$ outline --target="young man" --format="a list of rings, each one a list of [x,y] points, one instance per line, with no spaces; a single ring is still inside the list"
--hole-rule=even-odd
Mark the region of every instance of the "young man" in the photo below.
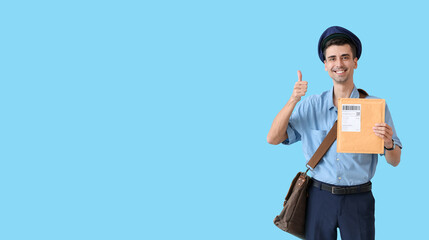
[[[329,240],[337,239],[337,228],[340,228],[341,238],[345,240],[364,239],[375,239],[374,214],[374,207],[375,201],[371,191],[371,180],[374,175],[378,159],[378,154],[364,154],[336,153],[336,140],[312,172],[313,183],[309,190],[306,221],[306,239]],[[308,162],[337,119],[338,98],[359,98],[359,93],[354,83],[353,74],[361,54],[361,42],[353,33],[342,27],[334,26],[325,30],[319,40],[318,50],[320,58],[325,65],[325,69],[333,81],[333,88],[318,95],[312,95],[300,102],[307,90],[308,82],[302,80],[302,74],[298,70],[298,80],[295,84],[292,94],[289,100],[275,118],[267,137],[268,142],[275,145],[282,143],[288,145],[302,140],[304,156]],[[385,117],[385,123],[376,124],[373,128],[374,134],[383,139],[385,148],[385,157],[388,163],[394,166],[399,165],[402,145],[397,136],[389,110],[386,104]],[[351,194],[341,194],[352,188],[356,190],[356,185],[359,192]],[[371,95],[366,98],[376,98]]]

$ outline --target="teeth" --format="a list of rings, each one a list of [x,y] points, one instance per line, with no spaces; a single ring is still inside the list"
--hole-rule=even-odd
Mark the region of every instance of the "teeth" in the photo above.
[[[341,74],[342,73],[345,71],[337,71],[337,73]]]

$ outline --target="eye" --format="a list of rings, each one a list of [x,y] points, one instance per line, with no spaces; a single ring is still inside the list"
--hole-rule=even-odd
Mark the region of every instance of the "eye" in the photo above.
[[[343,56],[343,60],[348,60],[349,58],[349,56]]]

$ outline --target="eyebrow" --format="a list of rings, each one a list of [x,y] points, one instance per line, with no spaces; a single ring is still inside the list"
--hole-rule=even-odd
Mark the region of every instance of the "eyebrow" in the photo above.
[[[350,56],[350,54],[346,53],[347,54],[342,54],[341,57],[346,56]],[[330,55],[332,56],[328,56],[327,58],[333,58],[337,56],[334,55]]]

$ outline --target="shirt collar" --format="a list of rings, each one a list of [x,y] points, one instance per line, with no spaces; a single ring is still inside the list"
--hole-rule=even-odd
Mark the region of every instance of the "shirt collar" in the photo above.
[[[332,108],[336,108],[335,107],[333,103],[333,87],[329,90],[328,95],[329,96],[331,97],[328,97],[328,104],[329,110],[334,109]],[[359,98],[359,93],[355,85],[354,85],[353,89],[351,93],[350,98]]]

